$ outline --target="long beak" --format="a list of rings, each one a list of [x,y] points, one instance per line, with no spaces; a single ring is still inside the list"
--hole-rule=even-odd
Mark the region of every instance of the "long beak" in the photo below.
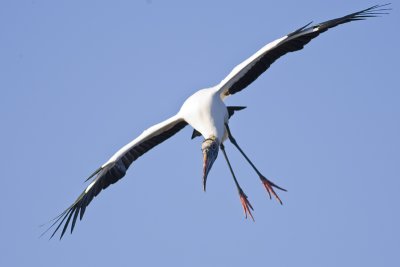
[[[208,174],[210,167],[209,169],[209,164],[208,160],[207,153],[203,153],[203,190],[206,191],[206,183]]]

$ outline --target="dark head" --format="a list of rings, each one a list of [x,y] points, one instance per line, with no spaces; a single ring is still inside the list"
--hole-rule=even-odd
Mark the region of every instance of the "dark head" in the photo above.
[[[219,144],[216,138],[215,137],[211,137],[206,139],[205,139],[202,144],[203,162],[203,189],[205,192],[206,188],[206,182],[208,174],[213,164],[217,157],[219,149]]]

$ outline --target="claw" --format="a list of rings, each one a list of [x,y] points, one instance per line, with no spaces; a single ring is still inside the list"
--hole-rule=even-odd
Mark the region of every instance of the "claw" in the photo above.
[[[283,191],[287,191],[287,190],[280,187],[276,185],[263,176],[260,176],[260,178],[263,184],[269,195],[270,199],[272,194],[281,205],[283,204],[283,203],[277,194],[274,190],[273,187],[274,187]]]
[[[246,219],[249,214],[253,221],[255,221],[253,216],[251,212],[251,210],[254,210],[252,206],[248,200],[246,195],[240,188],[239,193],[241,204],[242,204]]]

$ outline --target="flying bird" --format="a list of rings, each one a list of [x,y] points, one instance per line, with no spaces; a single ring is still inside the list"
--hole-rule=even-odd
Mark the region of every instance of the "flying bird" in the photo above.
[[[220,83],[213,87],[199,90],[186,99],[177,114],[147,129],[135,139],[121,148],[106,162],[89,176],[86,181],[90,181],[87,187],[79,196],[74,203],[58,216],[52,220],[52,224],[43,234],[55,227],[50,239],[61,229],[60,240],[69,226],[72,234],[78,217],[81,221],[87,207],[100,192],[124,177],[131,164],[148,151],[171,137],[188,125],[194,129],[192,137],[200,136],[204,138],[201,147],[203,158],[202,178],[204,192],[206,188],[207,178],[220,149],[224,156],[237,189],[244,212],[246,218],[250,217],[254,220],[252,213],[253,207],[239,184],[225,150],[224,142],[228,140],[235,146],[255,171],[270,197],[276,198],[278,202],[283,204],[275,190],[286,190],[272,182],[263,175],[243,151],[234,137],[229,127],[229,120],[233,113],[245,107],[227,107],[224,102],[226,98],[243,90],[260,76],[264,72],[279,58],[287,53],[300,50],[313,39],[329,29],[345,23],[356,21],[387,14],[389,4],[377,5],[348,15],[313,25],[310,23],[282,37],[267,44],[250,57],[235,67]]]

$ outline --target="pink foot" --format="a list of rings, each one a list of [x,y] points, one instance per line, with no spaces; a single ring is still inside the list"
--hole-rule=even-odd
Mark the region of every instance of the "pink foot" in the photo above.
[[[277,194],[274,190],[273,187],[274,187],[283,191],[287,191],[286,190],[276,185],[267,179],[263,176],[260,176],[260,178],[262,182],[270,197],[270,199],[272,194],[281,205],[283,204],[283,203]]]
[[[247,198],[246,194],[240,189],[239,192],[240,199],[241,203],[242,204],[246,219],[249,214],[253,221],[255,221],[253,216],[251,212],[252,209],[253,211],[253,208]]]

